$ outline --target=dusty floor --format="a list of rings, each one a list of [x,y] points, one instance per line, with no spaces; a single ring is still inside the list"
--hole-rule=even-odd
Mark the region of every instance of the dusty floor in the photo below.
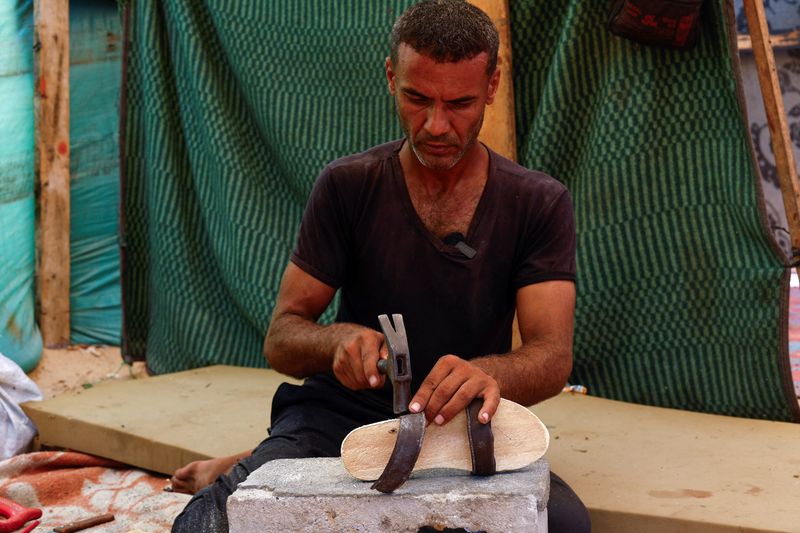
[[[143,363],[126,364],[122,360],[119,347],[96,345],[74,345],[64,349],[44,349],[39,365],[27,375],[42,389],[43,399],[48,399],[68,391],[91,387],[103,381],[112,380],[142,379],[148,377]]]

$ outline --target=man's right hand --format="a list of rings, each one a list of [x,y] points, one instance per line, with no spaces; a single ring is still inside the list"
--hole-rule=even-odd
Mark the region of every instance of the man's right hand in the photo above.
[[[290,262],[284,273],[268,333],[265,339],[264,352],[270,367],[282,373],[301,379],[319,373],[333,371],[337,379],[346,387],[354,390],[382,387],[386,379],[378,372],[377,363],[379,359],[388,357],[388,348],[381,332],[353,323],[336,323],[324,326],[317,323],[318,318],[327,307],[337,291]]]
[[[386,359],[388,355],[388,348],[382,333],[356,324],[343,323],[332,326],[337,329],[336,333],[339,339],[333,356],[332,369],[337,379],[346,387],[353,390],[383,387],[386,377],[378,372],[377,365],[379,359]]]

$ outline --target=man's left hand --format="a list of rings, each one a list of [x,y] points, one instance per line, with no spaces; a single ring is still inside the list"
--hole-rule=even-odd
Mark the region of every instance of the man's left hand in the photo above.
[[[484,400],[479,416],[480,423],[488,423],[496,412],[500,399],[500,390],[497,381],[475,365],[454,355],[447,355],[440,358],[426,378],[410,402],[409,409],[413,414],[424,410],[427,421],[442,425],[448,422],[461,411],[467,407],[473,399],[479,397]]]

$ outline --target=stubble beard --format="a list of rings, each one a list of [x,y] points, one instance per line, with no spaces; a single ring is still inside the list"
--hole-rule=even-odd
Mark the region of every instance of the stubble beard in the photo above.
[[[468,140],[462,149],[454,156],[449,160],[440,161],[438,160],[431,161],[425,158],[424,154],[418,149],[410,127],[401,118],[396,104],[396,112],[407,141],[415,156],[420,163],[425,167],[432,170],[449,170],[456,166],[475,143],[483,123],[484,115],[482,112],[478,121],[469,134]],[[434,140],[441,141],[447,141],[446,137],[441,139],[430,137],[423,140],[428,141]]]

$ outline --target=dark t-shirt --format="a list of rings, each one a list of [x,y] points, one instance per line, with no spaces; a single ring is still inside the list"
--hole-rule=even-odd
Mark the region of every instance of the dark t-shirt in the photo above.
[[[561,183],[542,173],[528,170],[490,151],[488,180],[464,240],[477,253],[469,259],[457,246],[447,244],[427,229],[413,207],[403,176],[398,153],[404,141],[394,141],[333,162],[321,172],[308,202],[291,262],[330,287],[341,288],[341,304],[336,321],[357,323],[380,331],[377,315],[403,313],[411,355],[412,391],[416,389],[441,355],[454,354],[466,359],[482,355],[502,353],[510,350],[516,291],[523,286],[548,280],[575,280],[575,233],[570,194]],[[386,401],[392,400],[389,386],[379,393]]]

